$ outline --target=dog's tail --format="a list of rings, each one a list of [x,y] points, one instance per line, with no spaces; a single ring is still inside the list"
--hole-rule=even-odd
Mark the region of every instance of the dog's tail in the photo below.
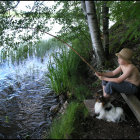
[[[118,115],[120,116],[118,122],[127,121],[125,119],[125,115],[123,109],[121,107],[117,107],[116,110]]]
[[[120,122],[125,121],[126,121],[124,112],[121,116],[120,121]]]

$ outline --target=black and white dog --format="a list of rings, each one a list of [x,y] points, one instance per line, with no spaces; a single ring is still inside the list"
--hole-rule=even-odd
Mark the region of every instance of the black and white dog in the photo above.
[[[96,94],[95,99],[96,97],[95,107],[94,105],[95,114],[96,114],[100,115],[95,118],[100,119],[104,119],[109,122],[119,122],[125,120],[125,117],[123,109],[120,107],[114,107],[111,103],[106,101],[106,100],[102,95]]]

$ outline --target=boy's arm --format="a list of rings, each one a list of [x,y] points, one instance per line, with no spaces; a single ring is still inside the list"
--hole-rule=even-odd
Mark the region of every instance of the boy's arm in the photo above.
[[[102,73],[102,76],[112,77],[118,74],[122,71],[120,66],[118,67],[113,71]]]
[[[107,81],[118,83],[120,83],[126,79],[128,77],[130,77],[128,76],[132,73],[133,69],[131,67],[127,72],[122,74],[120,77],[116,78],[111,78],[103,77],[100,79]]]

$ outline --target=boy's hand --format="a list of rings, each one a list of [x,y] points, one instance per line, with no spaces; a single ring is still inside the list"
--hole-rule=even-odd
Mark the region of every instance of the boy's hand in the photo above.
[[[95,72],[95,74],[97,77],[102,76],[102,73],[100,72]]]
[[[99,76],[97,77],[101,80],[104,80],[106,78],[103,76]]]
[[[104,80],[105,77],[104,77],[102,73],[98,72],[95,72],[95,74],[100,80]]]

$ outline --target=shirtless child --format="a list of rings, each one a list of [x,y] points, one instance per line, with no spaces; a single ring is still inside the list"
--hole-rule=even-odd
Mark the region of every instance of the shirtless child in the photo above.
[[[114,71],[102,73],[100,72],[95,72],[95,75],[101,80],[102,80],[103,93],[104,97],[110,97],[111,94],[115,91],[119,92],[120,93],[133,94],[138,93],[138,91],[140,87],[140,73],[134,64],[132,64],[131,59],[133,55],[133,54],[132,50],[127,48],[123,48],[119,53],[116,53],[116,56],[118,56],[118,61],[119,65]],[[117,78],[110,78],[120,73],[121,72],[123,72],[123,74]]]

